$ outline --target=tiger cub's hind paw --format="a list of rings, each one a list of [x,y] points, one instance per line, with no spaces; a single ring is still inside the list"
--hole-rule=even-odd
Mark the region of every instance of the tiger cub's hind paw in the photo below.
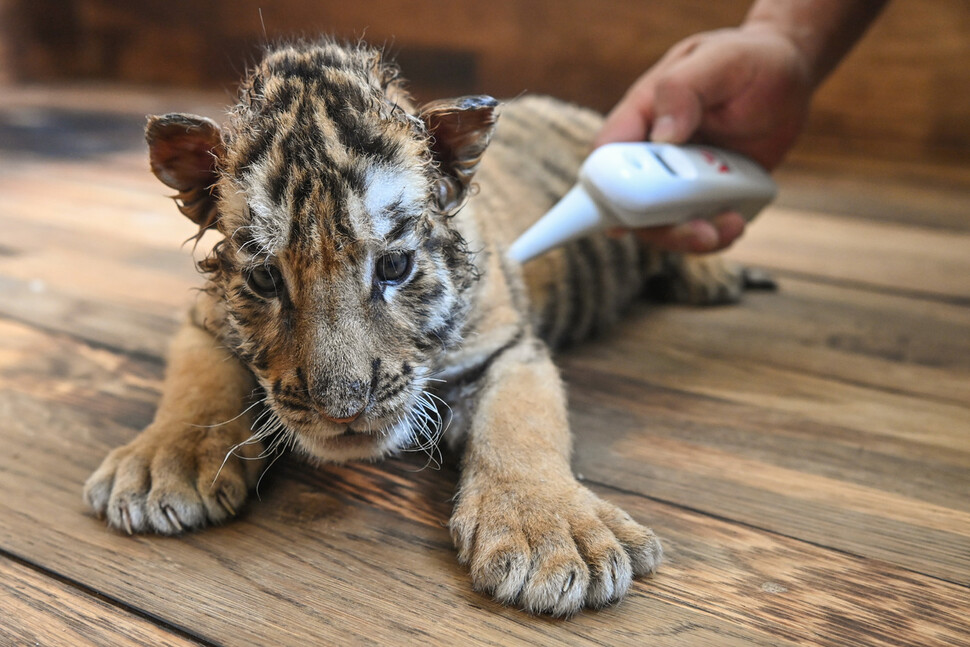
[[[648,283],[648,295],[667,301],[696,305],[713,305],[734,303],[739,301],[744,290],[776,290],[778,285],[766,271],[753,268],[745,268],[718,255],[679,255],[668,258],[663,272]]]

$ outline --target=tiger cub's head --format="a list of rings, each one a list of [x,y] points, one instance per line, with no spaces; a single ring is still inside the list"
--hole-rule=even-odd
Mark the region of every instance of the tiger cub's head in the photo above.
[[[322,461],[374,458],[423,439],[425,422],[435,416],[427,390],[437,359],[458,341],[475,272],[461,235],[453,228],[449,215],[461,205],[494,126],[496,101],[483,96],[435,102],[416,109],[402,88],[394,67],[382,62],[380,53],[362,46],[349,47],[328,42],[287,46],[271,51],[249,75],[224,129],[200,116],[173,114],[150,118],[146,132],[153,171],[162,182],[177,190],[180,210],[204,230],[215,227],[224,237],[202,265],[225,304],[224,342],[251,368],[266,392],[269,407],[296,445]]]

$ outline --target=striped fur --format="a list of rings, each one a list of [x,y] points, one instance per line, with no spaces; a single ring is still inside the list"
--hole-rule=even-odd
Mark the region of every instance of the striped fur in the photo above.
[[[525,97],[503,104],[486,155],[472,154],[448,175],[436,147],[441,136],[428,114],[447,112],[449,101],[421,110],[403,90],[397,70],[372,49],[326,42],[292,44],[269,52],[247,78],[219,141],[210,208],[191,187],[182,209],[202,227],[216,226],[225,237],[202,266],[211,276],[207,293],[220,303],[221,317],[208,316],[204,324],[250,368],[267,394],[267,402],[296,445],[320,461],[379,457],[428,436],[414,421],[425,423],[432,399],[444,397],[453,412],[468,409],[469,395],[498,351],[533,333],[553,350],[607,329],[652,279],[685,277],[685,258],[649,252],[629,238],[592,237],[552,252],[520,268],[503,258],[506,247],[570,187],[601,118],[593,112],[544,97]],[[383,254],[397,251],[412,254],[411,276],[399,286],[378,287],[373,274]],[[281,285],[277,295],[269,299],[252,291],[252,273],[270,271]],[[460,442],[464,431],[460,414],[451,429],[451,439]],[[475,182],[470,199],[455,199],[474,174]],[[719,271],[720,284],[736,292],[734,278]],[[181,125],[188,118],[178,114],[161,120]],[[159,167],[152,163],[159,177],[174,187]]]
[[[376,51],[325,44],[292,46],[274,51],[253,71],[242,88],[242,100],[230,115],[219,182],[219,228],[226,238],[206,265],[227,312],[216,333],[250,366],[267,393],[270,406],[303,450],[321,460],[371,459],[419,440],[425,429],[415,429],[412,421],[429,408],[429,383],[440,355],[458,342],[469,304],[463,296],[476,275],[460,235],[436,208],[433,191],[437,177],[428,143],[429,135],[399,83],[395,69],[382,63]],[[374,275],[382,255],[398,250],[414,254],[409,279],[399,285],[380,286]],[[253,268],[269,263],[279,271],[283,282],[277,298],[261,298],[246,283]],[[346,419],[364,410],[351,427],[325,419]]]
[[[563,388],[549,352],[606,329],[645,288],[663,282],[675,299],[694,302],[732,301],[740,293],[741,277],[716,261],[649,252],[628,238],[589,237],[520,266],[504,256],[509,244],[569,189],[601,119],[594,113],[547,98],[524,97],[498,107],[491,97],[468,97],[415,106],[402,88],[396,69],[375,50],[323,41],[274,48],[248,76],[224,130],[208,119],[182,114],[150,118],[147,130],[152,169],[160,180],[177,191],[178,208],[204,231],[214,227],[223,237],[200,266],[209,278],[191,318],[174,342],[162,400],[153,423],[130,443],[111,452],[85,485],[85,499],[112,526],[131,532],[175,533],[232,518],[274,453],[291,446],[318,461],[372,460],[408,447],[434,454],[442,433],[453,445],[463,444],[462,475],[450,528],[462,563],[468,565],[475,588],[531,611],[565,615],[622,598],[633,577],[654,571],[662,552],[654,534],[574,480],[569,463],[571,443]]]

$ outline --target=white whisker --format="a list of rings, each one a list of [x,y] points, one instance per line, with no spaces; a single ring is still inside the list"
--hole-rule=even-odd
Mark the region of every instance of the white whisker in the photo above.
[[[232,446],[227,452],[213,480],[214,485],[229,459],[234,456],[241,460],[264,460],[275,453],[279,446],[281,437],[289,435],[284,424],[268,406],[254,420],[250,428],[252,432],[247,439]],[[246,456],[236,453],[241,448],[258,444],[275,434],[279,435],[256,456]],[[279,457],[281,451],[263,471],[257,484],[257,497],[258,495],[258,485],[266,471]],[[265,403],[268,398],[264,398],[258,403]]]
[[[403,415],[398,424],[407,423],[407,428],[403,430],[406,435],[408,446],[404,451],[425,453],[428,458],[426,463],[419,471],[431,466],[435,469],[440,469],[443,461],[439,443],[445,431],[453,416],[450,406],[439,397],[432,393],[421,389],[415,397],[412,406]],[[448,411],[448,420],[446,424],[442,417],[436,401],[441,403]],[[433,378],[423,378],[422,383],[430,380],[441,381]]]
[[[191,426],[201,428],[214,428],[228,424],[242,417],[252,409],[257,406],[265,402],[265,398],[262,399],[255,402],[234,417],[225,421],[208,425],[189,424]]]

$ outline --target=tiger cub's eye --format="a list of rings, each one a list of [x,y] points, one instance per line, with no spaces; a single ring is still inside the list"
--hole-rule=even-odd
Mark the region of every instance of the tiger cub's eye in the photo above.
[[[380,256],[375,263],[375,276],[378,282],[389,284],[397,284],[404,280],[409,274],[412,264],[412,257],[411,253],[399,250],[387,252]]]
[[[259,295],[268,298],[275,298],[284,287],[283,279],[279,270],[275,266],[268,264],[255,266],[250,272],[247,278],[247,283],[252,290]]]

